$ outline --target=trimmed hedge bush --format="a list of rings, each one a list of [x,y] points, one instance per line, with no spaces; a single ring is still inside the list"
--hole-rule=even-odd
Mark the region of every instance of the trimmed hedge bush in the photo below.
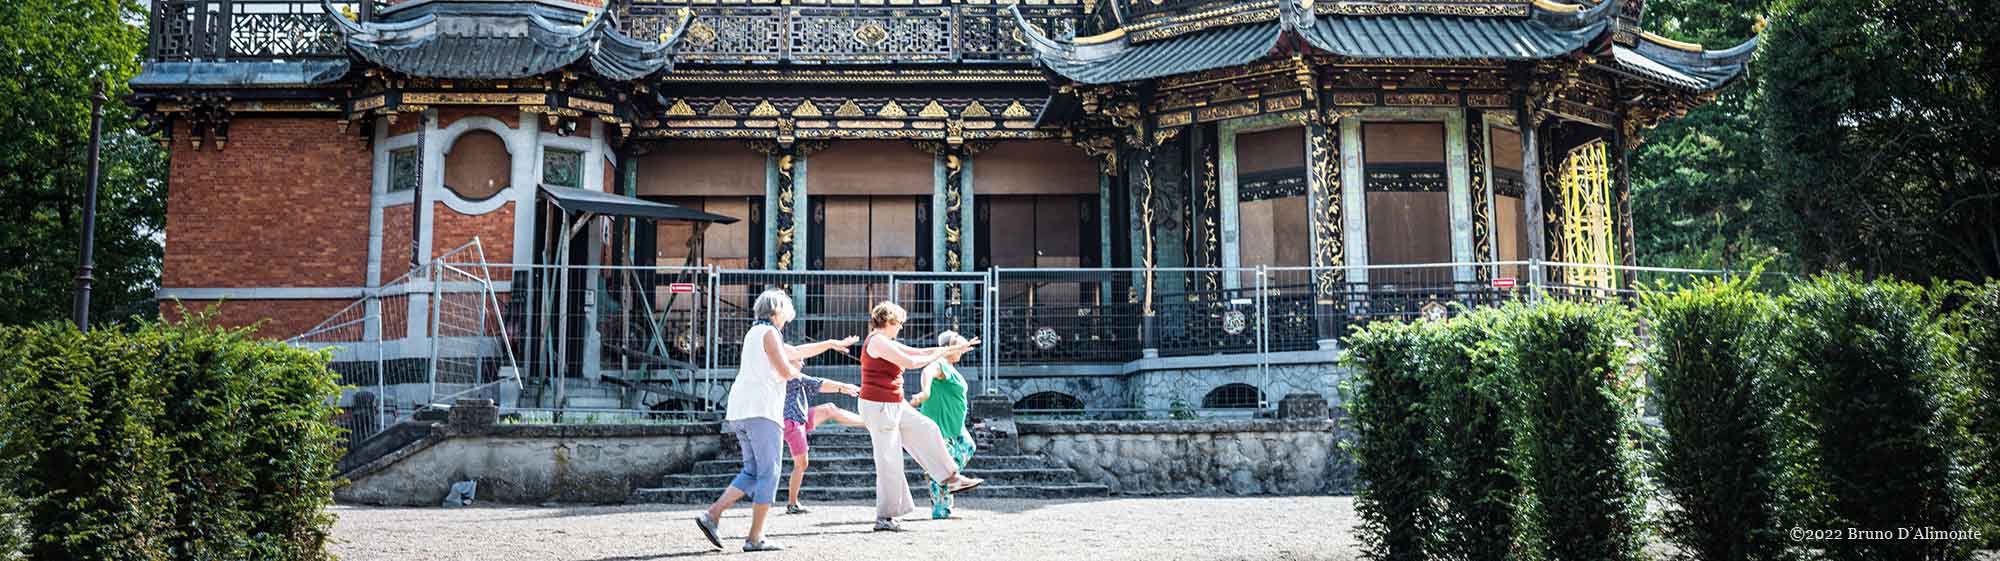
[[[330,423],[337,387],[324,355],[252,338],[247,330],[213,328],[202,316],[183,324],[141,324],[131,329],[103,328],[84,335],[68,325],[0,329],[0,414],[0,492],[21,503],[18,526],[27,558],[46,560],[258,559],[323,560],[331,519],[324,509],[330,503],[339,430]]]
[[[1640,559],[1644,540],[1636,452],[1638,382],[1626,374],[1624,367],[1628,352],[1619,342],[1632,334],[1628,315],[1620,308],[1557,302],[1532,308],[1508,307],[1515,318],[1501,335],[1503,364],[1512,383],[1508,420],[1516,438],[1514,463],[1529,491],[1522,531],[1525,544],[1551,561],[1624,561]]]
[[[1498,338],[1506,323],[1502,310],[1484,309],[1462,315],[1443,324],[1419,330],[1422,335],[1414,366],[1430,389],[1421,408],[1428,426],[1427,456],[1435,463],[1438,504],[1438,559],[1472,561],[1500,561],[1516,558],[1516,507],[1523,487],[1506,460],[1515,439],[1505,415],[1506,378]]]
[[[1349,397],[1343,401],[1355,430],[1355,439],[1348,444],[1356,465],[1357,485],[1355,507],[1361,520],[1361,538],[1370,558],[1385,561],[1420,561],[1436,558],[1437,508],[1433,466],[1427,454],[1431,426],[1423,412],[1428,390],[1414,364],[1423,351],[1427,325],[1384,322],[1367,326],[1350,335],[1344,362],[1357,371],[1357,378],[1344,386]]]
[[[1809,527],[1891,531],[1905,528],[1960,529],[1962,511],[1952,459],[1957,450],[1955,432],[1942,412],[1947,378],[1938,347],[1943,335],[1931,317],[1923,289],[1900,282],[1863,282],[1847,276],[1829,276],[1793,285],[1784,308],[1783,348],[1788,357],[1793,439],[1805,448],[1799,486],[1810,505]],[[1966,558],[1965,542],[1914,539],[1820,541],[1829,560],[1930,560]]]
[[[1773,455],[1781,397],[1772,386],[1774,353],[1773,298],[1752,291],[1744,280],[1710,280],[1676,291],[1650,294],[1642,299],[1642,313],[1649,320],[1655,343],[1646,361],[1664,434],[1659,441],[1658,479],[1674,506],[1664,514],[1669,539],[1692,558],[1707,561],[1784,560],[1791,542],[1781,521],[1776,485],[1779,467]]]

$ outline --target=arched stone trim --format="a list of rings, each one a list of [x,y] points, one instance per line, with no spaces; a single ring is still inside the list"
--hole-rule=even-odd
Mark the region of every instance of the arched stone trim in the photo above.
[[[468,116],[456,120],[442,129],[431,132],[433,142],[428,143],[425,160],[424,181],[427,200],[439,201],[455,211],[469,215],[482,215],[496,211],[508,202],[516,200],[518,191],[525,188],[531,192],[539,153],[532,144],[533,129],[525,126],[519,129],[510,128],[501,120],[486,116]],[[462,136],[476,130],[491,132],[501,138],[509,154],[509,185],[483,200],[468,201],[443,185],[445,156]]]

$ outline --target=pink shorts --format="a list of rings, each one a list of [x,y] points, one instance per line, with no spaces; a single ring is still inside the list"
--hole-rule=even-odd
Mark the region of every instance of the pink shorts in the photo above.
[[[781,435],[784,441],[790,450],[790,456],[806,455],[809,448],[807,436],[816,426],[811,423],[802,423],[794,420],[786,419],[783,424]]]

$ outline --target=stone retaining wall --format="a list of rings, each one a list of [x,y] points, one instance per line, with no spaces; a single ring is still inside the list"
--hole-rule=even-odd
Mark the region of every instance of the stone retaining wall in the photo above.
[[[1109,486],[1114,494],[1142,495],[1165,494],[1293,495],[1347,492],[1347,461],[1339,449],[1336,423],[1323,417],[1308,419],[1149,421],[1018,422],[1019,446],[1024,453],[1040,454],[1068,465],[1085,479]]]
[[[719,424],[645,425],[492,425],[467,427],[456,423],[435,425],[426,438],[344,474],[350,483],[334,493],[340,502],[400,506],[437,506],[454,482],[476,480],[478,501],[518,504],[565,503],[623,503],[634,488],[657,485],[664,475],[689,470],[695,462],[716,457],[724,444]]]

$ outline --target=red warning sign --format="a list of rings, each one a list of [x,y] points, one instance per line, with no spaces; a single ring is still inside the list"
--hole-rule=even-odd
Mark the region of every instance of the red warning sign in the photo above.
[[[697,292],[697,285],[693,283],[670,283],[669,288],[671,293],[680,294],[691,294]]]

